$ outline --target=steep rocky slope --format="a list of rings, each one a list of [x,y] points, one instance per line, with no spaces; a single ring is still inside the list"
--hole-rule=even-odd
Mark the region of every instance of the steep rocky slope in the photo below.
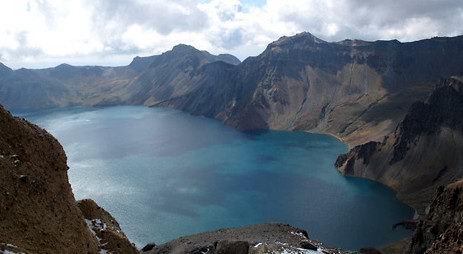
[[[354,147],[349,153],[338,158],[336,165],[343,174],[367,178],[381,182],[397,190],[399,198],[414,206],[422,214],[429,203],[436,188],[463,177],[463,83],[460,78],[454,77],[444,81],[435,89],[426,102],[418,102],[413,104],[405,117],[398,126],[394,132],[387,136],[380,142],[370,142]]]
[[[44,130],[19,118],[14,118],[0,106],[0,251],[7,250],[35,253],[96,253],[103,249],[117,253],[136,253],[136,249],[130,244],[114,219],[106,212],[89,201],[81,201],[77,207],[67,176],[66,156],[59,142]],[[97,220],[103,228],[97,231],[101,241],[97,238],[86,223],[79,206],[87,219]]]
[[[132,243],[131,243],[123,232],[118,223],[112,215],[96,204],[93,200],[85,199],[77,202],[77,205],[82,213],[88,226],[97,237],[97,239],[101,248],[111,252],[125,254],[138,253],[138,251]]]
[[[444,187],[439,188],[437,194],[430,207],[429,212],[422,221],[418,223],[416,231],[412,239],[408,252],[412,254],[431,253],[463,253],[463,179]]]

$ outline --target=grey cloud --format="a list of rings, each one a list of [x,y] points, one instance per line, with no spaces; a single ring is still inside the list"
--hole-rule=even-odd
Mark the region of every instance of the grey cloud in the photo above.
[[[107,0],[96,1],[95,8],[99,20],[104,23],[110,21],[116,21],[123,28],[133,24],[137,24],[143,27],[153,29],[162,34],[168,34],[174,31],[199,31],[208,26],[208,18],[205,12],[198,9],[194,2],[186,0],[156,1],[145,2],[118,0],[111,1]]]
[[[227,31],[223,31],[219,34],[219,38],[216,42],[217,45],[225,49],[231,49],[236,47],[242,44],[244,40],[243,35],[243,33],[241,29],[235,29],[233,30]]]
[[[252,32],[233,25],[212,24],[207,13],[198,7],[198,1],[190,0],[83,0],[89,13],[93,14],[90,21],[92,32],[104,46],[99,52],[92,52],[90,57],[99,58],[118,56],[146,55],[157,50],[158,45],[142,49],[123,38],[124,34],[131,25],[139,25],[143,31],[154,30],[164,36],[181,32],[202,34],[204,40],[215,48],[236,54],[242,58],[260,53],[264,46],[254,44],[255,35],[277,39],[279,36],[290,35],[287,31],[276,32],[270,27],[253,21],[252,13],[246,17],[246,6],[237,5],[234,9],[216,9],[220,22],[224,23],[238,19],[236,14],[241,12],[240,19],[250,19],[243,22],[254,25]],[[298,31],[307,31],[328,41],[338,41],[346,38],[371,40],[384,39],[397,39],[405,41],[427,38],[434,35],[449,36],[463,34],[463,0],[336,0],[333,8],[327,8],[325,0],[319,0],[314,6],[315,10],[310,16],[297,9],[291,13],[284,9],[280,11],[280,21],[294,25]],[[47,57],[41,49],[30,47],[27,42],[28,34],[20,31],[16,31],[19,45],[18,49],[0,48],[0,61],[22,62],[27,58],[35,58],[38,62]],[[35,2],[49,27],[57,26],[57,18],[64,13],[46,1]],[[406,25],[423,19],[429,23],[417,24],[417,29],[405,30]],[[90,56],[78,54],[74,56],[57,57],[56,61],[70,58],[83,59]],[[336,24],[339,29],[335,34],[328,34],[327,27],[331,24]]]
[[[397,25],[401,25],[406,21],[410,19],[423,18],[427,18],[432,20],[436,23],[444,25],[453,20],[461,14],[463,3],[459,0],[429,0],[425,1],[421,0],[415,0],[399,1],[397,0],[391,1],[369,0],[371,1],[352,0],[348,0],[349,11],[352,15],[353,19],[351,20],[355,26],[360,27],[365,26],[365,21],[373,24],[379,27],[391,27]],[[358,10],[364,10],[361,12]]]
[[[10,60],[23,59],[27,57],[35,57],[44,55],[44,52],[39,48],[32,47],[27,45],[27,32],[19,32],[16,36],[16,41],[17,41],[19,45],[17,49],[0,49],[0,59],[4,61],[6,60]]]
[[[331,12],[327,9],[322,11],[319,16],[313,17],[307,17],[300,13],[293,13],[284,17],[285,21],[292,22],[302,30],[306,30],[319,35],[326,39],[337,40],[341,40],[345,38],[354,38],[371,40],[382,39],[392,39],[390,38],[384,38],[384,32],[388,29],[401,30],[410,22],[415,22],[420,19],[425,19],[438,28],[437,35],[453,35],[463,33],[463,28],[460,23],[463,23],[463,2],[459,0],[392,0],[388,1],[380,0],[345,0],[336,2],[337,6]],[[330,23],[334,23],[340,28],[338,33],[333,36],[327,35],[324,26]],[[400,39],[417,39],[429,37],[434,31],[428,30],[428,34],[416,34],[411,38],[397,38]]]

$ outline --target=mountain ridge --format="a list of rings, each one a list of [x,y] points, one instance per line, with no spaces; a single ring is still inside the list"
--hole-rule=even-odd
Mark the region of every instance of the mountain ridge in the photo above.
[[[433,90],[438,80],[463,73],[463,36],[451,37],[439,37],[413,42],[400,42],[396,40],[371,42],[356,40],[337,42],[326,42],[308,33],[301,33],[294,36],[283,37],[272,43],[258,56],[248,58],[236,65],[223,62],[217,57],[188,45],[181,44],[160,55],[135,59],[128,66],[116,67],[74,67],[65,65],[43,70],[30,70],[37,80],[28,79],[23,82],[16,70],[7,78],[0,78],[0,102],[10,107],[31,108],[37,105],[51,107],[73,106],[142,105],[156,107],[168,107],[220,120],[227,124],[240,130],[301,130],[331,134],[346,142],[351,148],[371,141],[382,142],[383,138],[393,132],[415,101],[424,101]]]

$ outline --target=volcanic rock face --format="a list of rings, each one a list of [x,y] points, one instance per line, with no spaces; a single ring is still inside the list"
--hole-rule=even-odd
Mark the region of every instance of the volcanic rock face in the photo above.
[[[96,253],[103,249],[115,253],[137,253],[137,251],[121,231],[117,222],[105,211],[90,200],[80,201],[77,207],[67,176],[66,156],[60,143],[44,130],[24,120],[13,117],[0,105],[0,252],[5,251],[33,253]]]
[[[443,81],[430,96],[426,102],[418,102],[412,105],[404,119],[398,126],[395,132],[385,137],[381,143],[371,142],[352,148],[349,153],[338,158],[336,165],[343,174],[363,177],[382,182],[398,191],[399,198],[414,206],[423,215],[424,210],[431,200],[435,190],[438,186],[447,184],[463,176],[463,83],[460,78],[455,77]]]
[[[463,179],[444,187],[439,188],[436,197],[430,205],[429,213],[419,223],[412,239],[408,253],[416,254],[427,253],[463,253]]]

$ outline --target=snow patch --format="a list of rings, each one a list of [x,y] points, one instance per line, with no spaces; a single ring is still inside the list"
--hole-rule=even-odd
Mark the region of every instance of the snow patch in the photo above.
[[[3,251],[1,250],[0,249],[0,253],[5,254],[25,254],[24,252],[20,252],[12,251],[15,249],[19,249],[18,247],[12,244],[0,244],[0,246],[2,246],[11,249],[9,250],[7,249]],[[12,248],[13,250],[11,250]]]
[[[96,234],[95,230],[99,230],[100,231],[105,230],[107,229],[107,225],[99,219],[93,219],[91,220],[85,219],[85,221],[87,225],[88,228],[96,238],[99,244],[100,249],[99,254],[105,254],[109,253],[106,249],[102,248],[108,244],[106,243],[102,244],[101,241],[103,240]]]
[[[322,253],[322,252],[310,250],[299,248],[296,248],[292,249],[283,249],[283,251],[278,254],[315,254]]]
[[[299,232],[292,232],[294,231],[290,232],[290,234],[298,236],[302,238],[306,239],[306,237],[303,233]]]

